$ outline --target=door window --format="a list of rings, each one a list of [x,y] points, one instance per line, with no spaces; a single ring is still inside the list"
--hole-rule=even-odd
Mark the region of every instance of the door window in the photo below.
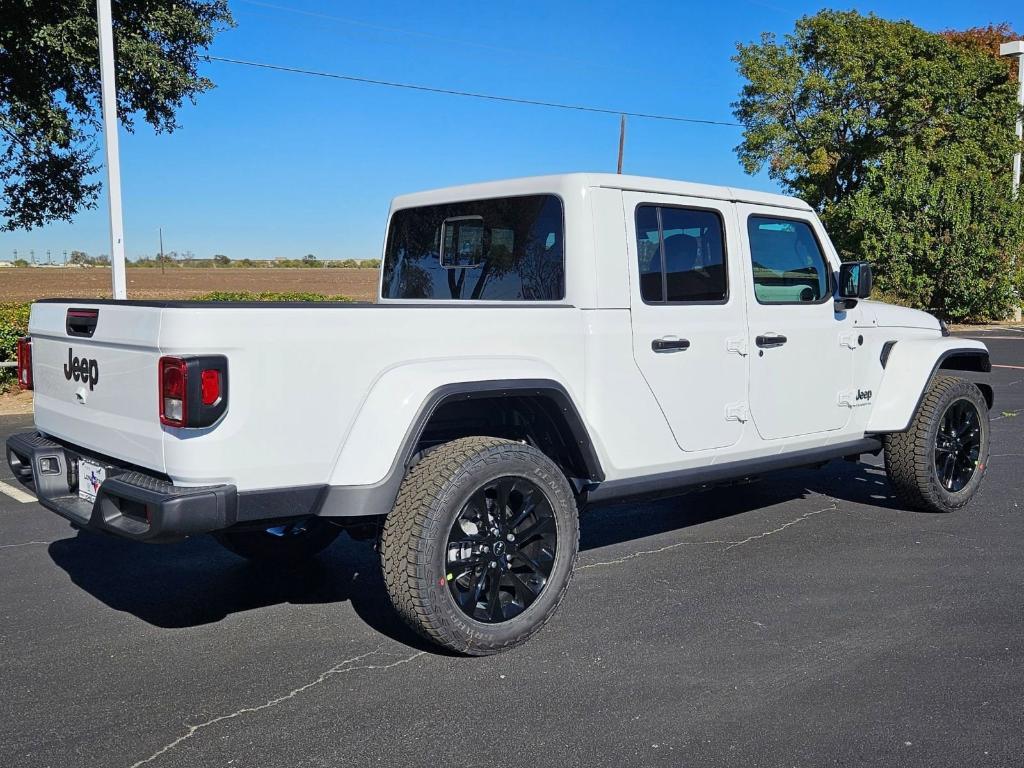
[[[715,211],[662,206],[640,205],[636,212],[637,242],[641,296],[646,303],[700,303],[723,302],[727,299],[726,264],[722,220]]]
[[[831,296],[831,271],[810,225],[805,221],[764,216],[749,216],[747,225],[753,272],[754,291],[757,301],[762,304],[780,304],[821,303]]]

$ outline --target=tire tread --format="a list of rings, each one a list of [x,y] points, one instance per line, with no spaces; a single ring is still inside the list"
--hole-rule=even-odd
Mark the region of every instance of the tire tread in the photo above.
[[[960,395],[982,395],[973,384],[957,377],[940,375],[933,379],[906,431],[886,435],[884,439],[884,458],[886,472],[891,486],[898,500],[907,507],[925,511],[946,512],[961,508],[971,501],[972,494],[964,494],[962,498],[951,499],[939,487],[933,468],[933,447],[930,435],[933,427],[951,401]],[[987,463],[987,440],[980,458],[982,475]]]
[[[571,490],[560,470],[543,454],[527,445],[494,437],[477,436],[457,439],[433,449],[409,470],[400,488],[395,505],[385,521],[381,537],[380,560],[385,585],[394,609],[408,625],[429,641],[466,654],[481,655],[496,653],[525,642],[544,626],[554,613],[567,590],[563,586],[553,606],[536,625],[512,639],[502,643],[466,642],[462,632],[448,621],[442,611],[436,610],[424,588],[428,583],[426,543],[441,538],[447,539],[448,530],[442,530],[438,514],[431,514],[445,505],[449,479],[480,465],[492,464],[513,455],[558,475],[565,486],[564,491],[571,498]],[[572,569],[575,565],[578,547],[578,525],[575,530],[576,541],[565,541],[563,545],[572,546]]]

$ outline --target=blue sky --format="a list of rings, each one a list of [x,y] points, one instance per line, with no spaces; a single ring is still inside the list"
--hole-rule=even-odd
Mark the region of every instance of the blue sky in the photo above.
[[[399,193],[487,179],[572,171],[614,171],[618,133],[618,117],[487,102],[252,69],[220,62],[201,65],[218,87],[181,111],[181,130],[157,136],[144,124],[120,138],[128,258],[156,253],[158,227],[163,227],[165,249],[207,257],[220,252],[235,258],[299,257],[310,252],[323,259],[379,257],[389,198]],[[737,41],[751,41],[763,31],[789,32],[795,19],[823,7],[815,3],[751,0],[712,3],[521,0],[515,3],[344,3],[321,0],[229,0],[238,25],[217,38],[210,54],[375,78],[518,97],[728,121],[741,84],[730,59]],[[773,190],[771,179],[744,175],[733,151],[741,136],[738,128],[630,119],[625,158],[625,172]],[[28,232],[0,234],[0,260],[34,251],[38,261],[76,248],[95,254],[110,252],[105,196],[95,210],[80,213],[74,221]],[[1023,28],[1018,4],[917,1],[830,5],[910,20],[928,29],[965,28],[1004,20]]]

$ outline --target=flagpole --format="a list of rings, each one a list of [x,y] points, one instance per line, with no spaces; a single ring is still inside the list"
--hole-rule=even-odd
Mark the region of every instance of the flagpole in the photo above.
[[[96,0],[100,59],[101,97],[107,177],[111,247],[112,290],[114,299],[124,301],[127,297],[125,267],[124,236],[121,193],[118,134],[118,123],[111,6],[110,0]]]

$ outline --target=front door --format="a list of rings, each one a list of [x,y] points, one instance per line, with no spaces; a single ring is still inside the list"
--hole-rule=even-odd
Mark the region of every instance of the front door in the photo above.
[[[739,227],[744,234],[748,296],[747,321],[751,353],[750,362],[749,397],[754,423],[761,437],[768,440],[825,432],[842,428],[850,418],[850,406],[845,401],[853,381],[853,351],[858,344],[856,330],[847,313],[835,312],[833,296],[834,270],[822,246],[827,236],[811,213],[738,205]]]
[[[662,410],[681,449],[695,451],[730,446],[739,440],[747,419],[744,294],[734,211],[730,203],[673,196],[624,192],[630,254],[631,317],[635,360]]]

